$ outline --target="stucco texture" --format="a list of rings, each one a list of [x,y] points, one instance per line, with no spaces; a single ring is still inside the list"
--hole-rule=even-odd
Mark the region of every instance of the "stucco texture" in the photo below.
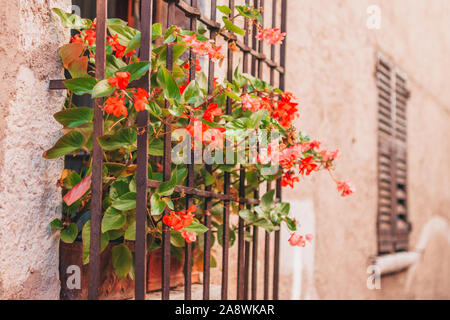
[[[67,39],[68,33],[61,29],[50,9],[56,6],[65,10],[70,9],[70,0],[49,1],[45,0],[18,1],[4,1],[0,7],[0,18],[2,30],[0,37],[2,62],[0,66],[1,85],[0,96],[0,267],[0,299],[59,299],[58,250],[59,236],[52,233],[49,227],[49,222],[60,215],[61,194],[55,183],[63,167],[63,160],[48,161],[42,158],[42,153],[56,141],[61,133],[61,126],[54,121],[52,115],[61,108],[64,99],[63,92],[52,92],[48,91],[49,79],[61,78],[63,76],[57,49]]]
[[[356,195],[343,199],[338,195],[335,185],[325,171],[306,178],[295,188],[284,192],[284,199],[294,203],[311,202],[310,206],[297,214],[315,222],[302,225],[306,234],[310,226],[315,226],[313,264],[300,258],[300,265],[313,267],[293,269],[294,260],[285,242],[282,248],[282,255],[291,261],[282,260],[282,297],[289,299],[294,295],[303,298],[335,299],[450,298],[450,254],[449,245],[450,169],[448,165],[450,154],[450,93],[448,81],[450,42],[447,32],[450,27],[450,2],[443,0],[424,1],[418,0],[370,1],[361,0],[317,1],[297,0],[288,2],[287,74],[286,87],[299,98],[301,115],[296,124],[298,128],[323,141],[326,148],[340,148],[342,156],[337,162],[336,176],[341,179],[351,179],[357,187]],[[378,50],[386,55],[407,74],[411,97],[407,105],[408,128],[408,157],[409,218],[413,226],[410,241],[410,250],[415,251],[421,241],[421,255],[418,262],[407,271],[381,277],[381,290],[369,290],[365,284],[369,275],[366,271],[377,251],[376,220],[377,200],[377,93],[374,72]],[[371,30],[366,27],[367,14],[365,9],[374,4],[381,8],[381,30]],[[301,287],[291,285],[298,272],[304,273]],[[437,227],[426,227],[434,218]],[[300,292],[291,292],[296,287]]]

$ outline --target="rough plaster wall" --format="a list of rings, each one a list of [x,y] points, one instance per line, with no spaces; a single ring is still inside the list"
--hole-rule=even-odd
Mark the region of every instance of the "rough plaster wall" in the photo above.
[[[0,19],[2,23],[2,31],[0,38],[2,62],[0,66],[1,81],[0,100],[1,117],[0,122],[0,241],[0,299],[59,299],[58,250],[59,237],[50,231],[49,222],[60,215],[60,192],[56,187],[55,183],[63,166],[63,160],[48,161],[42,158],[42,153],[52,145],[61,134],[60,127],[51,115],[59,110],[64,100],[63,92],[48,92],[49,79],[62,78],[62,72],[57,51],[58,47],[66,40],[68,35],[59,25],[50,9],[56,6],[65,10],[70,9],[70,0],[18,0],[4,2],[0,7]]]
[[[448,18],[450,3],[444,0],[425,1],[417,0],[374,1],[350,0],[333,1],[327,0],[288,0],[287,88],[300,99],[301,115],[296,123],[298,128],[325,142],[324,148],[339,147],[343,154],[338,163],[337,177],[353,179],[358,191],[352,198],[341,199],[326,172],[319,173],[307,178],[293,190],[285,190],[284,200],[312,201],[316,220],[314,281],[319,299],[425,298],[450,298],[449,247],[443,236],[437,236],[428,242],[420,261],[409,292],[405,292],[406,272],[383,278],[381,290],[368,290],[366,286],[367,270],[371,256],[376,255],[376,203],[377,101],[374,74],[376,51],[380,50],[386,54],[408,74],[412,96],[408,104],[409,166],[409,210],[413,228],[410,243],[413,250],[424,225],[436,214],[449,221],[450,193],[450,169],[448,165],[450,145],[450,93],[448,81],[450,42],[445,32],[450,28]],[[382,29],[377,31],[366,29],[367,6],[378,3],[382,12]],[[280,285],[282,298],[291,298],[292,274],[284,273]],[[288,244],[283,241],[281,250],[286,251]],[[293,261],[282,260],[285,265]]]

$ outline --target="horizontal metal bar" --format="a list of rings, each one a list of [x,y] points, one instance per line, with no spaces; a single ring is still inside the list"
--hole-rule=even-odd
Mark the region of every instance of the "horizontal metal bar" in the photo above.
[[[182,186],[177,184],[174,189],[176,193],[177,192],[197,196],[201,197],[212,198],[222,200],[227,200],[232,201],[249,204],[253,204],[257,205],[260,201],[257,199],[241,198],[236,196],[217,193],[210,191],[202,190],[192,187]],[[148,182],[148,186],[153,188],[157,188],[162,182],[157,180],[153,180],[149,179]]]

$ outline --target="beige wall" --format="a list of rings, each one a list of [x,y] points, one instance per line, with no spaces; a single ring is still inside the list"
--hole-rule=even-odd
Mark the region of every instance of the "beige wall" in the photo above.
[[[59,216],[61,199],[60,192],[55,184],[63,166],[63,160],[48,161],[42,158],[42,153],[56,141],[61,128],[53,119],[52,114],[59,110],[64,100],[62,92],[48,92],[48,80],[60,78],[62,74],[57,49],[68,35],[54,21],[50,9],[57,6],[66,10],[70,9],[70,0],[19,0],[15,1],[2,1],[0,8],[0,18],[2,31],[0,35],[0,55],[2,59],[0,66],[1,85],[0,96],[0,272],[0,299],[59,299],[58,252],[59,236],[52,233],[49,227],[50,221]]]
[[[448,164],[450,155],[450,88],[448,82],[450,67],[450,39],[446,33],[450,28],[450,2],[443,0],[424,1],[420,0],[371,1],[289,0],[288,9],[287,88],[299,98],[302,116],[296,121],[298,128],[325,142],[325,147],[338,147],[344,155],[337,162],[337,177],[351,179],[357,187],[357,193],[349,198],[339,198],[334,184],[325,171],[304,179],[295,189],[284,191],[284,199],[291,201],[299,216],[305,233],[311,230],[315,233],[314,247],[297,254],[283,242],[282,254],[283,280],[281,285],[284,298],[292,298],[292,288],[301,291],[294,294],[299,297],[327,299],[392,298],[450,298],[450,252],[449,248],[450,168]],[[376,168],[377,140],[377,101],[374,72],[378,49],[408,74],[411,97],[408,104],[409,200],[409,217],[413,225],[410,243],[412,251],[420,244],[424,249],[419,261],[407,272],[382,277],[381,290],[368,290],[366,286],[368,275],[366,270],[376,252],[376,213],[377,207]],[[381,7],[382,21],[381,30],[368,30],[366,9],[372,3]]]

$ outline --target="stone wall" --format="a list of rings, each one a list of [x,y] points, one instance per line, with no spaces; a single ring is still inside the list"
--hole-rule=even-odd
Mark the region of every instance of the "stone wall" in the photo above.
[[[0,18],[2,31],[0,35],[0,54],[2,58],[0,65],[1,88],[0,93],[0,276],[0,299],[59,299],[58,252],[59,237],[51,232],[49,224],[53,219],[60,216],[61,191],[56,187],[56,181],[63,167],[63,160],[48,161],[42,158],[42,153],[56,141],[61,133],[61,127],[51,116],[60,109],[64,100],[63,92],[49,92],[49,79],[57,79],[63,76],[57,49],[67,39],[68,33],[62,30],[50,9],[54,7],[70,10],[70,0],[17,0],[4,1],[0,7]]]

